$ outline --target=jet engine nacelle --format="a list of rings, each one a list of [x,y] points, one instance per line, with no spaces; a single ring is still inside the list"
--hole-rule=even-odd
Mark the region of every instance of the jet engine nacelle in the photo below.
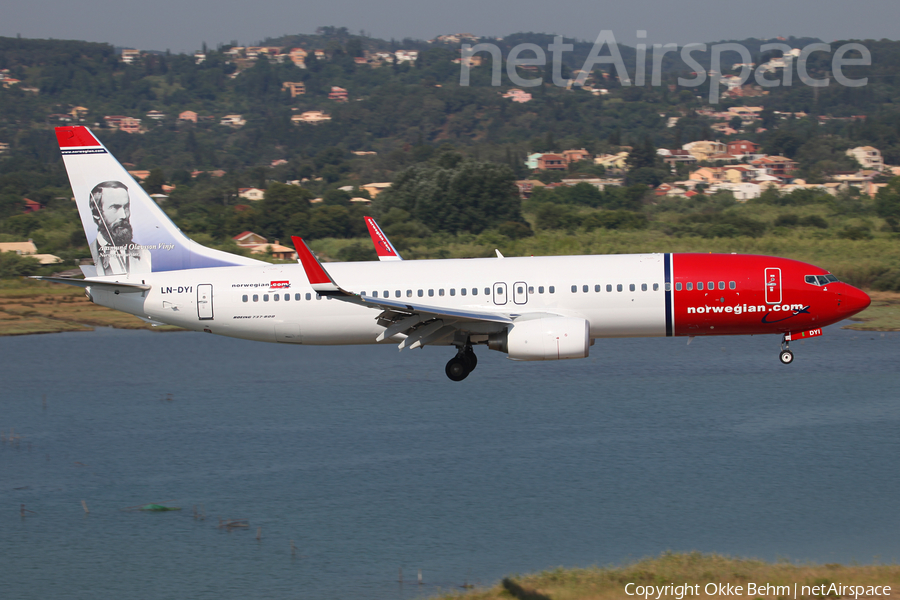
[[[507,352],[510,359],[528,361],[553,360],[584,358],[588,356],[590,344],[590,326],[587,320],[581,318],[565,317],[546,317],[516,322],[504,332],[490,335],[488,342],[489,349]]]

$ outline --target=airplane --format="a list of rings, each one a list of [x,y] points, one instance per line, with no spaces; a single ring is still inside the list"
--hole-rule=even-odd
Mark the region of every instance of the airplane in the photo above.
[[[597,338],[781,334],[780,362],[792,363],[791,341],[822,335],[822,328],[856,314],[871,304],[868,295],[819,267],[790,259],[756,255],[681,253],[523,257],[423,260],[394,260],[321,264],[301,237],[293,238],[299,264],[272,264],[203,247],[186,237],[85,126],[56,127],[56,134],[95,265],[81,267],[86,278],[37,277],[44,280],[82,287],[92,302],[129,313],[149,322],[244,339],[289,344],[329,345],[395,343],[401,350],[444,345],[456,349],[444,372],[453,382],[465,379],[478,365],[473,346],[483,345],[521,362],[586,358]]]

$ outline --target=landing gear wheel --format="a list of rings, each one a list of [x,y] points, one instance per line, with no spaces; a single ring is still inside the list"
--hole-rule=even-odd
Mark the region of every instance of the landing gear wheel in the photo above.
[[[457,356],[449,360],[445,368],[446,375],[453,381],[461,381],[465,379],[470,372],[466,361],[458,356]]]
[[[467,348],[463,355],[463,359],[466,363],[468,371],[471,372],[476,368],[478,361],[477,357],[473,350],[471,348]]]
[[[793,361],[794,357],[793,352],[788,349],[781,351],[779,358],[783,364],[789,364]]]

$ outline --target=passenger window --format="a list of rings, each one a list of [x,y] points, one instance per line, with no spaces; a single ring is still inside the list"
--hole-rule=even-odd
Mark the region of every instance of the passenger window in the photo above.
[[[378,298],[378,291],[373,291],[373,298]],[[307,299],[309,299],[308,295],[307,293]]]
[[[274,294],[274,296],[273,300],[275,301],[279,301],[279,294]]]
[[[428,295],[429,297],[433,297],[434,295],[434,289],[429,289],[428,291]]]
[[[577,291],[577,287],[576,285],[572,285],[571,287],[571,291],[572,293],[576,293]]]
[[[243,295],[242,297],[242,301],[244,302],[248,302],[248,295]]]
[[[629,285],[629,289],[632,293],[633,292],[635,291],[635,284],[631,284]]]
[[[533,286],[529,286],[528,289],[528,293],[530,294],[534,294],[534,288]]]
[[[688,291],[692,291],[693,289],[693,282],[687,282],[686,285],[686,290]]]
[[[622,292],[623,290],[623,285],[621,284],[617,284],[616,288],[618,292]]]
[[[670,292],[671,290],[671,282],[666,282],[665,285],[665,291]]]
[[[406,296],[408,297],[412,297],[413,293],[411,289],[408,289],[406,292]]]
[[[443,288],[439,289],[438,294],[440,296],[444,296],[445,294],[445,292]]]
[[[259,300],[259,296],[256,294],[254,294],[253,297],[253,302],[258,302]]]
[[[606,287],[606,291],[608,292],[612,292],[613,289],[611,284],[607,284]]]
[[[653,291],[658,291],[659,289],[659,285],[658,283],[654,283],[653,286]],[[677,289],[680,290],[681,290],[681,285],[679,282],[677,285]]]
[[[473,296],[477,296],[478,294],[478,289],[473,287],[472,290],[472,294]]]
[[[678,291],[682,291],[682,284],[681,282],[677,282],[675,285],[675,290]],[[654,291],[656,291],[658,287],[658,284],[654,284]]]
[[[296,302],[301,300],[301,295],[300,293],[296,293],[294,298]]]
[[[643,291],[647,291],[648,289],[648,287],[646,283],[645,283],[641,285],[641,290]]]
[[[707,289],[712,292],[715,288],[715,282],[709,280]]]
[[[587,293],[589,290],[589,286],[587,285],[583,285],[582,287],[582,291],[585,293]]]
[[[485,287],[484,290],[484,295],[489,296],[490,294],[490,289],[489,287]]]
[[[263,296],[263,300],[264,302],[268,302],[269,300],[269,296],[268,294],[264,294]]]
[[[424,295],[424,290],[420,289],[418,290],[417,291],[417,296],[419,297],[423,297]]]
[[[290,299],[290,295],[291,294],[288,293],[284,294],[284,299],[285,301],[289,301]]]
[[[539,286],[538,288],[538,292],[539,294],[543,294],[544,292],[544,286]]]
[[[311,295],[310,293],[306,293],[305,298],[307,301],[311,300]],[[377,297],[377,291],[375,294],[375,297]]]
[[[734,281],[730,281],[729,284],[729,289],[731,290],[735,290],[736,288],[736,282]]]
[[[697,290],[701,291],[704,290],[704,286],[703,282],[698,282],[697,285]]]
[[[395,290],[395,296],[396,298],[400,298],[401,296],[401,291],[399,290]]]
[[[456,295],[456,291],[455,288],[452,288],[448,291],[450,292],[450,296],[454,296]]]
[[[462,296],[466,296],[467,294],[467,289],[465,288],[461,288],[460,291],[460,293]]]
[[[594,289],[595,292],[599,292],[601,291],[601,287],[599,284],[595,284]]]
[[[322,298],[322,296],[320,294],[316,293],[316,300],[321,300]]]
[[[723,281],[719,281],[718,284],[718,289],[720,290],[724,290],[725,288],[725,282]]]
[[[549,293],[551,294],[555,293],[555,286],[549,286]]]

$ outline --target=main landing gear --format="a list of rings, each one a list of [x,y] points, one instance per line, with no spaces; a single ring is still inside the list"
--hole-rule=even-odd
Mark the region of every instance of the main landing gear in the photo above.
[[[456,356],[451,359],[447,364],[445,370],[447,377],[454,381],[462,381],[477,367],[477,357],[472,348],[471,344],[467,343],[465,346],[461,346]]]
[[[793,353],[789,348],[789,343],[787,339],[786,335],[783,335],[781,346],[781,351],[779,357],[780,361],[785,365],[789,364],[793,361],[794,357]]]

